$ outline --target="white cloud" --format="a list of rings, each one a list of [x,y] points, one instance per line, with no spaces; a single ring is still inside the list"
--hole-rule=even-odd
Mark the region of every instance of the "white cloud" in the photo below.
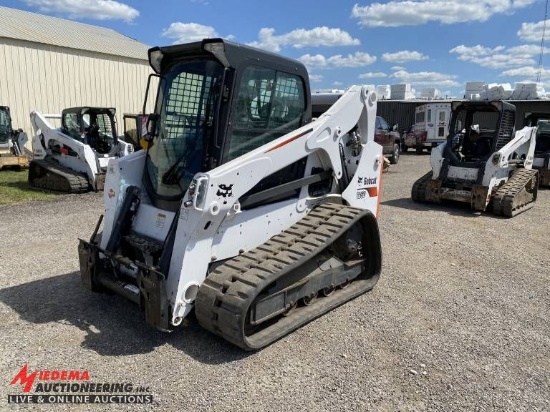
[[[445,74],[434,72],[422,72],[410,73],[404,70],[399,70],[388,77],[397,79],[403,83],[411,83],[416,87],[420,86],[427,87],[433,86],[438,87],[455,87],[461,84],[455,80],[457,76],[453,75]]]
[[[342,86],[343,84],[343,82],[338,81],[334,81],[333,84],[335,86]]]
[[[330,28],[324,26],[320,27],[316,27],[310,30],[301,29],[297,29],[285,34],[279,35],[275,35],[275,29],[271,28],[261,28],[258,35],[258,40],[248,44],[251,46],[266,49],[270,51],[278,52],[285,46],[297,48],[327,46],[355,46],[360,45],[360,40],[354,38],[348,33],[338,28]]]
[[[319,54],[314,55],[306,54],[297,59],[302,62],[302,63],[310,68],[316,68],[325,67],[327,64],[327,60],[323,55]]]
[[[400,51],[393,53],[384,53],[382,56],[382,60],[393,63],[403,63],[413,61],[418,61],[427,60],[428,56],[416,51],[402,50],[404,51]]]
[[[421,25],[432,21],[444,24],[451,24],[475,21],[485,22],[495,14],[509,14],[520,8],[533,4],[537,0],[464,0],[460,1],[436,0],[421,0],[415,1],[407,0],[403,1],[395,0],[385,3],[374,3],[363,6],[355,4],[352,10],[352,17],[359,19],[360,25],[366,27],[392,27]]]
[[[377,59],[376,57],[363,52],[358,52],[345,56],[339,55],[335,55],[328,58],[320,54],[312,55],[308,54],[301,56],[298,60],[305,64],[309,69],[316,68],[324,69],[337,68],[350,68],[367,66],[374,63]]]
[[[536,45],[532,44],[533,45],[523,45],[511,47],[506,49],[506,53],[514,57],[514,59],[519,58],[532,58],[539,55],[541,50],[540,45]],[[546,53],[549,49],[544,49]]]
[[[514,8],[521,8],[526,7],[534,3],[534,1],[530,0],[515,0],[513,3]]]
[[[163,30],[162,35],[163,36],[174,40],[174,44],[181,43],[186,43],[195,41],[199,41],[205,38],[214,38],[219,36],[215,29],[211,26],[207,26],[195,23],[185,23],[177,22],[171,24],[168,29]]]
[[[69,18],[74,19],[109,20],[122,20],[127,22],[131,22],[139,16],[139,11],[123,3],[112,0],[23,0],[27,5],[38,8],[39,11],[45,13],[59,13],[66,14]]]
[[[391,68],[392,71],[406,70],[405,67],[401,66],[394,66],[392,67]]]
[[[359,79],[382,78],[387,76],[388,75],[382,72],[367,72],[369,73],[365,73],[358,75]]]
[[[323,81],[323,75],[321,74],[310,74],[309,76],[309,80],[314,83],[319,83],[322,79]]]
[[[502,69],[533,65],[540,52],[540,47],[533,45],[523,45],[507,48],[503,46],[499,46],[492,49],[479,45],[471,47],[461,45],[454,48],[448,52],[457,54],[459,60],[473,63],[485,67],[493,69]]]
[[[454,48],[449,51],[451,53],[455,53],[459,55],[459,60],[464,60],[466,61],[472,58],[483,56],[493,55],[505,49],[505,46],[498,46],[493,49],[479,45],[471,47],[461,45]]]
[[[507,70],[503,72],[498,76],[502,77],[517,77],[532,78],[530,79],[536,78],[539,72],[538,68],[531,66],[525,66],[527,67],[522,67],[514,69]],[[541,69],[541,77],[550,77],[550,70],[546,69]]]
[[[346,56],[338,55],[332,56],[327,59],[328,65],[336,67],[361,67],[369,65],[374,63],[377,59],[376,57],[363,52],[358,52]]]
[[[517,34],[520,39],[527,42],[540,42],[542,37],[544,26],[546,26],[546,33],[550,28],[550,20],[546,20],[546,25],[544,20],[537,23],[522,23],[521,27]]]

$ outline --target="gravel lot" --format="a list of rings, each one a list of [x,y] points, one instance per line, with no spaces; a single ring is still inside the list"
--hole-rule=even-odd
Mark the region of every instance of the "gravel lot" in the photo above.
[[[463,207],[429,207],[412,203],[409,191],[415,179],[429,170],[429,156],[403,155],[399,164],[384,175],[380,225],[385,265],[377,288],[313,322],[260,352],[246,353],[205,332],[194,321],[169,335],[148,328],[139,309],[120,297],[92,294],[82,289],[78,272],[77,237],[89,238],[103,205],[100,194],[67,196],[55,202],[0,207],[0,311],[3,321],[0,327],[1,410],[61,410],[106,410],[105,406],[93,405],[26,405],[16,408],[7,404],[7,394],[21,394],[21,387],[8,384],[26,362],[31,370],[53,369],[88,370],[93,382],[129,382],[150,387],[155,400],[153,405],[111,407],[115,410],[214,410],[218,411],[359,410],[393,411],[464,410],[550,411],[550,223],[550,190],[540,191],[536,207],[510,220],[474,213]]]

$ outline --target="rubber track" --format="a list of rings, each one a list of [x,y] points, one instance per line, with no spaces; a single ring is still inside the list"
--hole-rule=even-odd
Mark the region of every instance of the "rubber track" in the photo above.
[[[248,312],[256,297],[267,287],[275,281],[311,259],[342,235],[355,223],[369,212],[337,204],[325,204],[316,208],[301,220],[282,233],[273,237],[262,245],[222,264],[209,274],[199,289],[195,302],[195,313],[201,326],[246,350],[258,349],[271,343],[324,313],[371,289],[378,279],[378,274],[368,279],[355,281],[345,288],[337,291],[330,296],[317,299],[311,306],[299,307],[286,317],[282,317],[274,324],[252,335],[247,337],[244,330]]]
[[[493,197],[493,214],[500,215],[507,217],[512,217],[533,207],[535,202],[537,193],[536,182],[535,183],[535,189],[531,201],[523,204],[514,205],[516,198],[521,191],[526,188],[531,179],[537,179],[537,171],[532,169],[519,169],[515,171],[507,182],[498,188]]]
[[[413,201],[418,202],[426,202],[426,192],[427,186],[430,180],[432,180],[433,175],[433,171],[431,171],[426,174],[414,182],[411,192],[411,197]]]
[[[35,160],[31,161],[29,173],[29,183],[34,187],[55,191],[60,191],[68,193],[81,193],[88,192],[90,189],[87,178],[81,174],[65,167],[53,160],[47,158],[42,160]],[[36,177],[34,173],[36,167],[42,168],[41,177]]]

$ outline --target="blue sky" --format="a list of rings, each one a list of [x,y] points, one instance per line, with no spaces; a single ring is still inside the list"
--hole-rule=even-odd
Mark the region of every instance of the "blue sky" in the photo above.
[[[352,84],[387,84],[410,83],[417,92],[426,87],[436,87],[445,95],[461,98],[466,82],[509,83],[537,80],[543,26],[546,33],[545,38],[550,37],[550,21],[544,26],[546,0],[467,0],[455,1],[433,0],[393,0],[376,3],[363,0],[159,0],[155,1],[71,0],[1,0],[3,6],[59,17],[110,28],[152,46],[194,41],[206,37],[221,37],[264,48],[303,61],[309,69],[313,90],[342,89]],[[550,62],[550,50],[545,48],[541,78],[546,90],[550,90]]]

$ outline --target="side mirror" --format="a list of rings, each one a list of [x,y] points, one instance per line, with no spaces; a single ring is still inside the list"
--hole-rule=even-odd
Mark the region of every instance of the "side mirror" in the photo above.
[[[396,124],[392,126],[392,131],[397,131],[398,129],[398,124]]]

